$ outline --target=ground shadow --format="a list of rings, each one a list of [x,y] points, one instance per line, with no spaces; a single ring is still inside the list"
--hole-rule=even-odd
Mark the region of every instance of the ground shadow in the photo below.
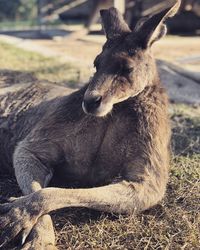
[[[78,78],[80,81],[79,77],[80,71],[79,69],[73,71],[74,76],[75,74],[78,76],[74,77],[78,80],[77,81],[73,80],[68,80],[70,81],[65,80],[57,82],[52,82],[48,80],[44,79],[38,79],[35,75],[35,71],[24,71],[14,70],[0,69],[0,88],[4,87],[8,87],[17,84],[24,84],[29,83],[44,82],[53,84],[56,86],[62,86],[73,89],[76,89],[84,85],[84,83],[79,83]],[[66,70],[66,75],[67,73],[67,66],[63,64],[55,67],[55,66],[43,68],[41,68],[36,72],[39,73],[49,73],[49,71],[52,75],[55,71],[55,74],[58,70],[62,71]],[[69,72],[72,69],[68,68]]]
[[[4,87],[13,85],[22,83],[33,82],[37,81],[37,78],[30,72],[25,72],[14,70],[0,69],[0,87]]]

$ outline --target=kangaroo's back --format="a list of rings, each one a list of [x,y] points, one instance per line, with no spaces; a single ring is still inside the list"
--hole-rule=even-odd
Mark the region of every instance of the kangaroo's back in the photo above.
[[[15,147],[19,141],[23,140],[32,129],[43,116],[44,114],[53,103],[55,98],[68,94],[72,92],[72,90],[61,86],[56,86],[48,82],[40,82],[36,80],[28,83],[17,83],[19,84],[9,83],[1,84],[0,89],[0,173],[8,172],[12,172],[12,157]]]

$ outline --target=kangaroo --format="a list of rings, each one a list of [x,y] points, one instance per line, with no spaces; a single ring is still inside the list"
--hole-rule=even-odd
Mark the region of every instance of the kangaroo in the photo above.
[[[169,8],[144,20],[137,25],[132,32],[116,8],[100,11],[103,25],[107,39],[100,54],[96,57],[94,64],[96,71],[88,84],[68,96],[64,95],[50,100],[40,101],[33,107],[26,105],[25,109],[18,107],[14,112],[21,110],[22,115],[12,120],[9,128],[13,130],[10,137],[3,137],[6,131],[0,133],[1,137],[1,160],[6,154],[8,163],[12,164],[15,176],[24,196],[12,199],[0,205],[0,246],[5,248],[7,243],[18,235],[22,237],[22,249],[56,249],[53,225],[49,212],[66,207],[84,207],[114,213],[137,213],[145,210],[157,204],[164,196],[168,179],[170,147],[170,128],[168,114],[168,97],[159,79],[154,58],[151,52],[151,45],[166,34],[166,28],[164,21],[176,13],[180,5],[180,1],[175,1]],[[58,179],[58,186],[50,187],[50,181]],[[27,99],[30,99],[28,90],[26,91]],[[2,116],[6,128],[6,121]],[[11,123],[16,121],[16,126]],[[8,95],[14,95],[14,91]]]

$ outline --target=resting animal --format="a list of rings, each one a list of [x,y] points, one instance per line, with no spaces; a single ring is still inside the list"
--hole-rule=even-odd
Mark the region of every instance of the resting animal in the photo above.
[[[94,64],[96,71],[88,84],[79,90],[67,96],[62,96],[44,101],[48,93],[48,84],[42,94],[40,88],[30,86],[22,90],[17,87],[7,94],[14,101],[6,106],[6,96],[1,96],[0,156],[2,170],[12,166],[18,183],[24,195],[0,205],[0,245],[4,246],[18,235],[22,235],[22,249],[55,249],[55,238],[52,222],[49,213],[54,210],[66,207],[85,207],[107,212],[122,213],[134,213],[142,211],[151,207],[158,203],[164,196],[168,179],[170,138],[170,126],[167,112],[168,106],[168,99],[158,76],[156,64],[151,52],[151,45],[165,35],[166,31],[165,20],[176,13],[181,1],[176,1],[172,6],[161,12],[140,22],[132,32],[119,12],[114,8],[101,11],[102,20],[107,39],[100,54],[96,57]],[[48,187],[51,180],[57,180],[60,187]],[[16,105],[15,97],[26,99],[21,105]],[[9,107],[14,108],[10,115],[6,116]],[[38,101],[38,92],[42,96]],[[35,101],[36,105],[30,106]]]

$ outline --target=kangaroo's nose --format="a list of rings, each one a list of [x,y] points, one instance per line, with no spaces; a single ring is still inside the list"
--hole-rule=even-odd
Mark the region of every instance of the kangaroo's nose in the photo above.
[[[100,105],[102,100],[102,96],[97,95],[99,96],[92,96],[85,98],[84,98],[83,102],[82,106],[83,104],[83,110],[87,113],[94,113],[96,110]]]

